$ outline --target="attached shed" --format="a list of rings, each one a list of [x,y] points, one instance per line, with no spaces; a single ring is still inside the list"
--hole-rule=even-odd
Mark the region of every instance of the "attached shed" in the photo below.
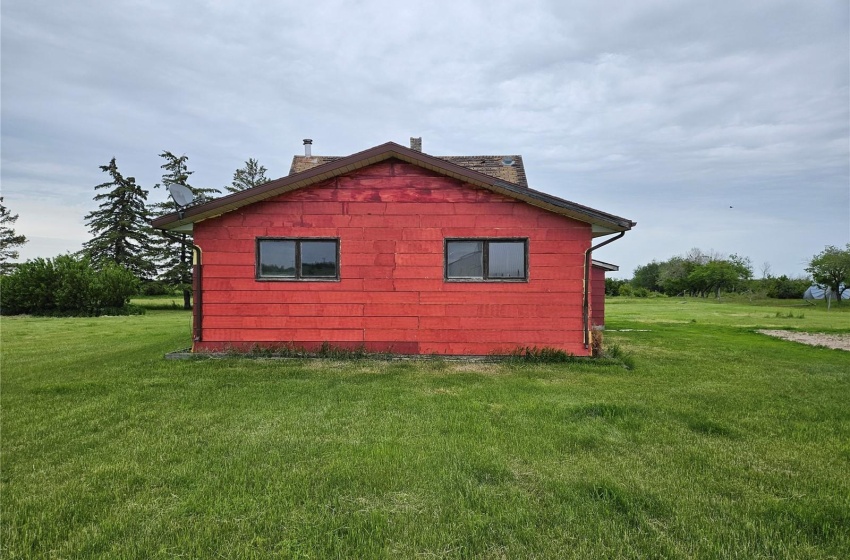
[[[592,259],[591,276],[591,322],[592,328],[599,329],[604,329],[605,325],[605,276],[606,272],[619,271],[619,266],[594,259]]]
[[[503,354],[525,347],[549,347],[588,356],[591,321],[596,304],[591,262],[591,250],[623,236],[636,222],[527,188],[519,156],[460,158],[439,158],[391,142],[346,157],[324,158],[307,153],[294,159],[291,174],[257,187],[193,206],[155,220],[152,225],[165,230],[193,232],[196,249],[194,333],[194,352],[286,345],[311,349],[323,345],[412,354],[476,355]],[[607,238],[594,246],[594,238]]]

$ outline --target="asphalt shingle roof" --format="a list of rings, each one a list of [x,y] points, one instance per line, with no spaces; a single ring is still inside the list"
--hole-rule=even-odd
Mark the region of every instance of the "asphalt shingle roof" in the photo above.
[[[433,156],[440,159],[523,187],[528,188],[526,176],[521,155],[496,156],[492,155],[484,156]],[[297,155],[293,157],[289,175],[302,172],[323,164],[339,160],[343,156],[321,156],[313,155],[309,156]]]
[[[458,162],[429,155],[392,142],[388,142],[345,157],[314,156],[310,161],[303,162],[304,170],[294,172],[289,175],[249,189],[185,207],[176,212],[153,219],[152,225],[157,228],[176,231],[191,231],[193,223],[218,216],[251,204],[316,184],[386,160],[397,159],[508,197],[593,225],[593,237],[628,231],[637,224],[630,220],[532,189],[519,183],[511,182],[473,167],[466,167]],[[293,169],[299,169],[299,159],[307,156],[297,156],[293,162]],[[487,158],[481,158],[475,164],[487,166]],[[518,156],[510,156],[518,158],[512,163],[522,166]]]

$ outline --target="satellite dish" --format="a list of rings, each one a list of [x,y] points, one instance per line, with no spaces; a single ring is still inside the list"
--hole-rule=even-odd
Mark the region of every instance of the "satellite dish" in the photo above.
[[[177,206],[180,208],[186,207],[192,203],[194,199],[194,195],[188,187],[177,184],[169,184],[168,189],[172,198]]]

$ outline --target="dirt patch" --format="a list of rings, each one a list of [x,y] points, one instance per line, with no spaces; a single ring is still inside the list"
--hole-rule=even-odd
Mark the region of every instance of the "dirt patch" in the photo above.
[[[799,332],[780,330],[758,330],[759,333],[783,339],[815,346],[824,346],[829,348],[850,351],[850,334],[833,334],[815,333]]]

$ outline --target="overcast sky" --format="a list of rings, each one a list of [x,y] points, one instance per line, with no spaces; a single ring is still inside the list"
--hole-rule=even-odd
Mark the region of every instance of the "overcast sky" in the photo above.
[[[423,151],[435,155],[522,154],[530,187],[639,222],[635,229],[593,256],[622,266],[620,277],[629,277],[635,266],[687,252],[691,247],[750,256],[758,278],[762,264],[769,261],[773,274],[803,275],[806,261],[826,245],[850,242],[850,18],[847,0],[586,1],[300,2],[2,0],[2,194],[9,209],[20,216],[15,229],[31,240],[20,252],[23,259],[78,250],[89,237],[83,216],[93,209],[94,186],[106,180],[99,168],[116,156],[120,171],[151,191],[152,202],[165,198],[153,185],[160,180],[161,150],[187,155],[195,186],[223,187],[247,158],[258,158],[273,178],[287,174],[293,154],[302,153],[302,138],[314,138],[313,154],[347,155],[391,140],[407,146],[410,136],[423,136]]]

